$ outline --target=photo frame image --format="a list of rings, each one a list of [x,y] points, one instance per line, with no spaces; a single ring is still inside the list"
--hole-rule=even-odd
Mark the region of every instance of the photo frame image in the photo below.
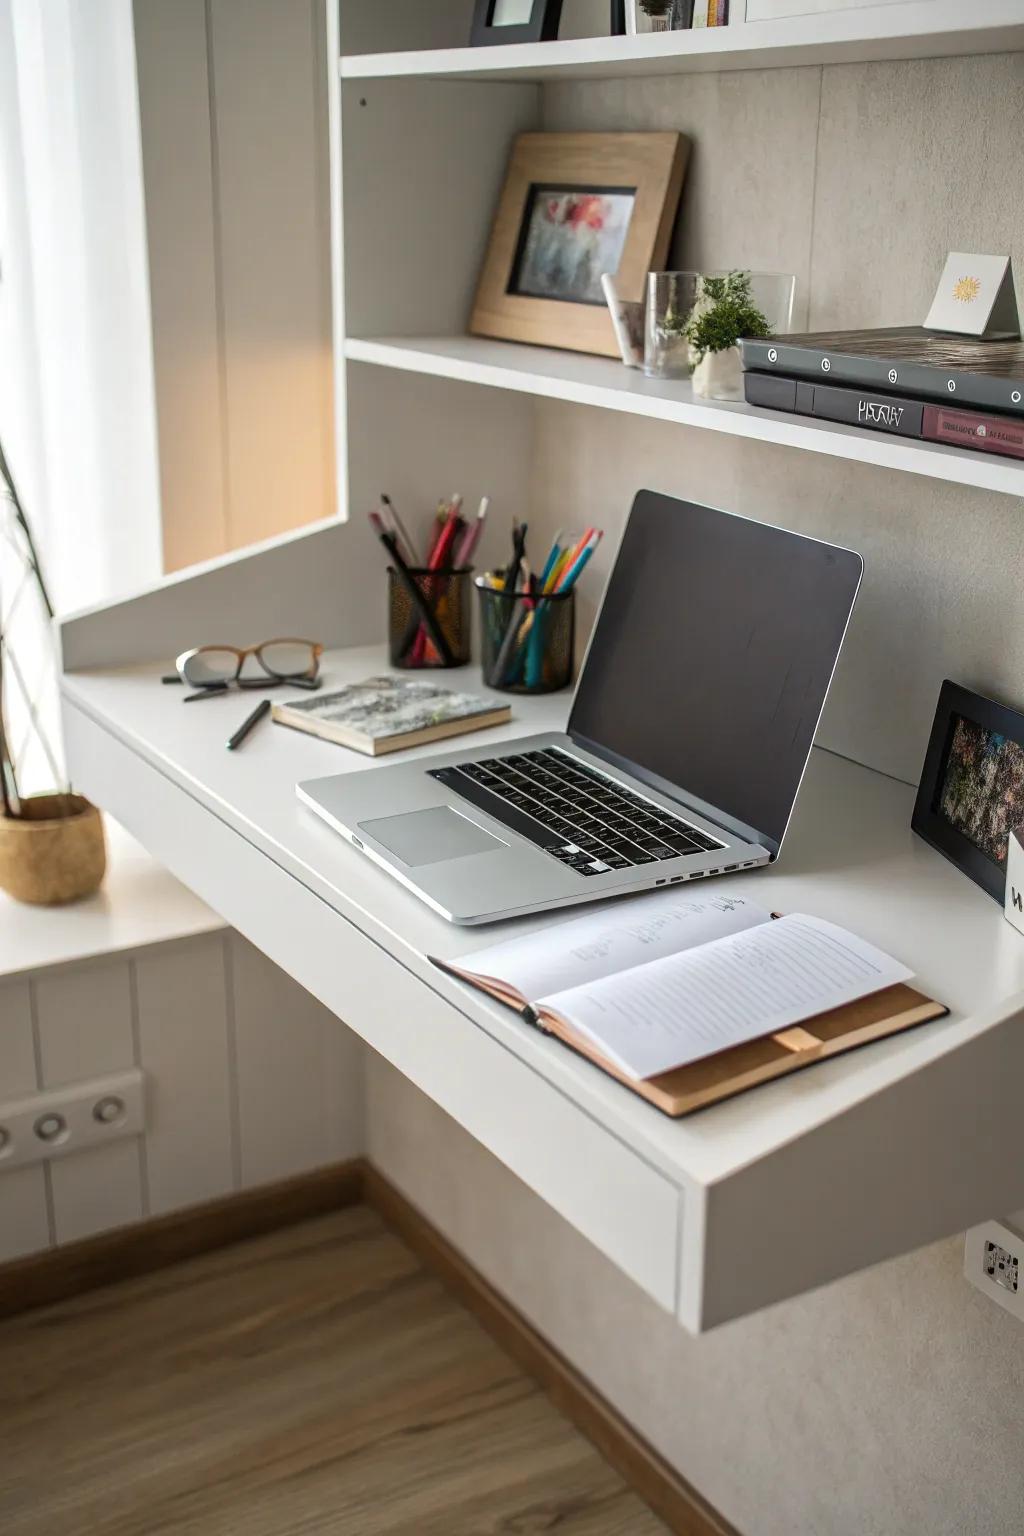
[[[558,38],[563,0],[475,0],[471,37],[471,46],[484,46],[551,41]]]
[[[515,43],[531,43],[553,41],[558,39],[564,0],[475,0],[470,42],[472,46],[491,46]],[[609,0],[609,35],[624,35],[626,31],[626,0]]]
[[[1001,904],[1004,899],[1009,835],[1024,826],[1024,712],[1008,707],[947,680],[942,684],[911,824],[914,831]]]
[[[515,140],[480,280],[470,324],[472,334],[618,357],[618,347],[601,285],[602,273],[611,272],[622,300],[641,301],[648,271],[665,263],[676,215],[688,156],[688,140],[676,133],[524,133]]]

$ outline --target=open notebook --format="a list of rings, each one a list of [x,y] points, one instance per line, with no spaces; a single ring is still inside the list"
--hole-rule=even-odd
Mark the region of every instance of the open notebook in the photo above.
[[[525,1015],[672,1115],[681,1114],[825,1056],[943,1014],[946,1009],[907,985],[913,974],[892,957],[836,925],[800,914],[777,918],[744,898],[706,893],[694,897],[657,892],[472,953],[453,962],[433,962]]]

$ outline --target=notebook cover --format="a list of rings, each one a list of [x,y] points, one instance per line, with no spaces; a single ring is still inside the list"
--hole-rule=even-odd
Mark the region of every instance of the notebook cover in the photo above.
[[[580,1035],[548,1019],[542,1024],[551,1034],[670,1117],[678,1118],[838,1054],[946,1015],[949,1010],[908,985],[900,984],[803,1022],[800,1026],[733,1047],[716,1055],[643,1081],[629,1079]]]
[[[509,706],[479,696],[447,689],[428,679],[385,676],[374,677],[330,692],[273,705],[273,720],[372,755],[380,755],[399,748],[422,744],[506,721],[512,716]]]
[[[750,1041],[640,1082],[627,1076],[586,1038],[543,1008],[539,1015],[496,981],[481,978],[432,956],[433,965],[512,1009],[672,1118],[679,1118],[827,1058],[946,1015],[949,1010],[909,985],[899,984],[811,1018],[785,1030]]]

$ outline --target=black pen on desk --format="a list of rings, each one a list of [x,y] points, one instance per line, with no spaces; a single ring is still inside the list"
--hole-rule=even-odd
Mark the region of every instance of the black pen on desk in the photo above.
[[[265,697],[256,708],[252,711],[229,739],[226,746],[229,751],[234,751],[241,745],[256,726],[271,711],[271,701]]]
[[[187,703],[208,697],[223,695],[229,691],[227,683],[217,683],[202,686],[194,692],[185,695],[183,702]]]

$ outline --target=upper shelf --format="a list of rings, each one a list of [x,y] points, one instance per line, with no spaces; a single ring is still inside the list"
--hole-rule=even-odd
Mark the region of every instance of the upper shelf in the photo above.
[[[348,337],[344,354],[351,360],[613,410],[787,446],[992,491],[1024,497],[1024,464],[986,454],[750,406],[695,398],[688,382],[652,380],[614,360],[467,336],[372,339]]]
[[[584,38],[544,43],[352,55],[341,57],[342,79],[416,77],[514,81],[639,76],[991,53],[1024,49],[1024,16],[1020,0],[988,0],[984,7],[965,6],[962,0],[909,0],[905,3],[864,7],[791,18],[645,36]]]

